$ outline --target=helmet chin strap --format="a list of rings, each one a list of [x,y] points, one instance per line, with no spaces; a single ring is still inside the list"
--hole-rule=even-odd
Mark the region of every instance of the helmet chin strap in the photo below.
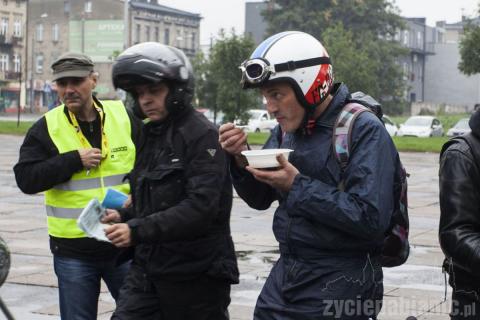
[[[301,130],[302,134],[306,135],[310,135],[312,134],[315,127],[315,121],[316,123],[314,116],[315,111],[318,106],[318,105],[313,108],[311,107],[305,108],[306,111],[304,117],[302,121]]]
[[[332,97],[329,92],[324,98],[321,102],[314,106],[308,106],[302,105],[306,111],[302,123],[301,130],[304,135],[310,135],[312,134],[316,124],[316,118],[326,110],[332,99]],[[321,112],[316,117],[315,112],[320,108],[322,108]]]

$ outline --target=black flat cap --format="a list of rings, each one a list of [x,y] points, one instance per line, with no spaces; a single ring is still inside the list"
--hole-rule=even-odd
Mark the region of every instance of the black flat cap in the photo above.
[[[61,78],[71,77],[75,77],[82,78],[87,77],[94,69],[94,65],[91,59],[86,55],[78,53],[69,53],[62,54],[51,66],[53,72],[53,76],[52,81],[55,81]]]

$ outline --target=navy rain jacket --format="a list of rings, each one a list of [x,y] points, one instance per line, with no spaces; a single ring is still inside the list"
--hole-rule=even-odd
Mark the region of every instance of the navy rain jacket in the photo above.
[[[338,186],[342,179],[342,172],[333,152],[332,141],[333,129],[336,118],[349,97],[348,88],[342,84],[337,84],[333,91],[333,99],[323,114],[318,118],[312,135],[303,135],[299,133],[287,133],[283,138],[278,125],[263,148],[289,148],[294,150],[288,160],[300,171],[288,193],[282,193],[256,180],[246,171],[232,165],[231,169],[234,185],[239,195],[253,208],[261,210],[269,207],[277,199],[279,205],[274,215],[273,230],[280,247],[281,256],[268,278],[257,302],[255,320],[266,319],[328,319],[332,315],[334,300],[356,299],[357,303],[369,299],[381,303],[383,294],[382,273],[378,255],[394,208],[393,186],[397,151],[383,124],[373,113],[365,112],[358,116],[353,128],[350,159],[343,175],[345,190],[340,192]],[[348,310],[337,307],[336,315],[344,319],[367,319],[356,312],[349,318]],[[370,316],[377,314],[381,306],[377,305]]]

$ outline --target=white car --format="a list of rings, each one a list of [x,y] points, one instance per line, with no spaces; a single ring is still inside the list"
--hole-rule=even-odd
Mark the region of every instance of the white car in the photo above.
[[[439,120],[432,116],[413,116],[408,118],[406,122],[400,126],[398,132],[398,136],[409,136],[424,137],[443,136],[444,132],[443,127]]]
[[[278,123],[275,118],[270,115],[267,110],[259,109],[250,109],[248,112],[250,116],[247,124],[243,126],[236,122],[239,127],[243,127],[245,131],[250,132],[270,132]]]
[[[396,136],[398,131],[397,125],[387,116],[385,115],[382,116],[382,122],[383,120],[386,129],[390,136]]]
[[[466,134],[472,131],[469,125],[469,118],[462,118],[451,128],[447,131],[447,136],[457,136]]]

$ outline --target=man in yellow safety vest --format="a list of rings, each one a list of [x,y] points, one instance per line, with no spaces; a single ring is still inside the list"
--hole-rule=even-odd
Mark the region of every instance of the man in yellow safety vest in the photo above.
[[[110,243],[87,237],[77,226],[76,221],[83,209],[93,197],[102,201],[108,187],[129,194],[129,184],[123,180],[134,166],[136,149],[135,145],[141,131],[141,121],[130,114],[120,101],[100,101],[91,94],[96,87],[97,77],[92,60],[86,54],[66,53],[59,57],[52,65],[53,79],[56,83],[58,95],[63,104],[49,111],[30,128],[20,149],[19,161],[14,168],[17,184],[24,193],[31,194],[45,191],[45,200],[50,247],[54,260],[54,267],[58,280],[61,319],[96,319],[101,279],[105,281],[112,295],[116,299],[129,265],[125,263],[119,265],[115,262],[120,252]]]

